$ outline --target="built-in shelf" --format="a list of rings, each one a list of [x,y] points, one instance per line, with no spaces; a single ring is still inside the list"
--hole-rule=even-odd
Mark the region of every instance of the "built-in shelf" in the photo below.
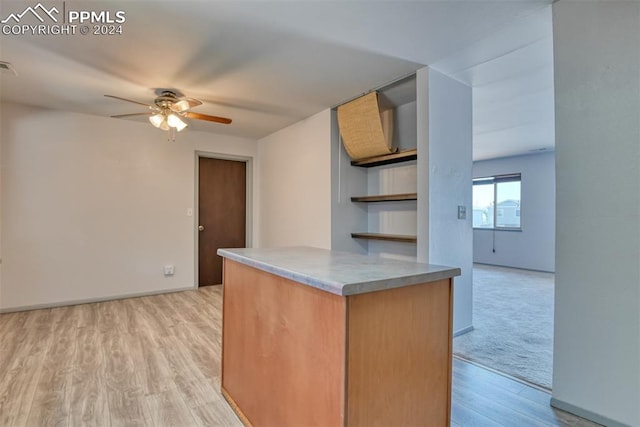
[[[378,195],[369,196],[365,196],[351,197],[351,202],[364,202],[368,203],[377,202],[403,201],[412,201],[417,200],[417,193],[404,193],[402,194]]]
[[[392,164],[409,161],[417,159],[417,149],[412,149],[391,154],[379,156],[372,157],[364,159],[353,161],[351,163],[352,166],[365,167],[372,167]]]
[[[416,249],[417,213],[416,173],[418,152],[415,130],[405,124],[417,123],[417,83],[415,74],[378,89],[378,100],[383,109],[393,109],[393,117],[397,124],[403,124],[394,129],[393,142],[401,151],[393,153],[350,161],[351,167],[368,168],[359,172],[350,168],[345,176],[353,180],[350,201],[359,206],[357,209],[349,208],[348,213],[358,218],[357,224],[369,224],[354,230],[367,230],[363,232],[353,232],[354,229],[349,230],[352,238],[361,243],[372,241],[367,248],[368,253],[395,253],[408,254]],[[393,234],[397,232],[403,232],[408,234]],[[396,242],[402,242],[401,247]],[[401,224],[400,228],[393,228]]]
[[[351,237],[354,238],[373,240],[391,241],[396,242],[417,243],[417,237],[409,235],[383,234],[381,233],[351,233]]]

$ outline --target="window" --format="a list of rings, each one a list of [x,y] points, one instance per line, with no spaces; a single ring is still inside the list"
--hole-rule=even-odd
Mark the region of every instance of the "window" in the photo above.
[[[483,229],[496,229],[519,230],[521,227],[521,208],[520,204],[521,200],[521,174],[511,174],[507,175],[503,175],[473,179],[473,227]]]

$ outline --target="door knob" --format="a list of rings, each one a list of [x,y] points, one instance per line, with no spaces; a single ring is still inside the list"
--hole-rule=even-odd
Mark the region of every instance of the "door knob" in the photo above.
[[[200,232],[204,231],[205,227],[203,225],[199,225],[198,228],[198,229]]]

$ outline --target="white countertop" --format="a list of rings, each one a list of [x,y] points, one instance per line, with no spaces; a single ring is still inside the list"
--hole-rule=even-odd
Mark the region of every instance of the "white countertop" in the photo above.
[[[308,247],[289,247],[285,248],[263,248],[219,249],[218,254],[223,257],[297,282],[338,295],[346,296],[431,282],[458,276],[462,273],[459,268],[411,262]]]

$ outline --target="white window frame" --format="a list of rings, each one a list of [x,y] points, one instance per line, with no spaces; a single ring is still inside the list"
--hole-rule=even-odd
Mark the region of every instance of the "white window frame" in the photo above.
[[[493,214],[493,227],[477,227],[473,226],[474,231],[475,230],[522,231],[522,218],[521,214],[522,206],[522,202],[520,199],[520,205],[518,209],[520,212],[520,227],[511,227],[497,226],[498,209],[497,204],[497,199],[498,183],[516,182],[520,182],[520,195],[522,199],[522,180],[521,173],[512,173],[510,174],[505,174],[492,176],[473,178],[472,185],[494,184],[493,207],[494,205]]]

